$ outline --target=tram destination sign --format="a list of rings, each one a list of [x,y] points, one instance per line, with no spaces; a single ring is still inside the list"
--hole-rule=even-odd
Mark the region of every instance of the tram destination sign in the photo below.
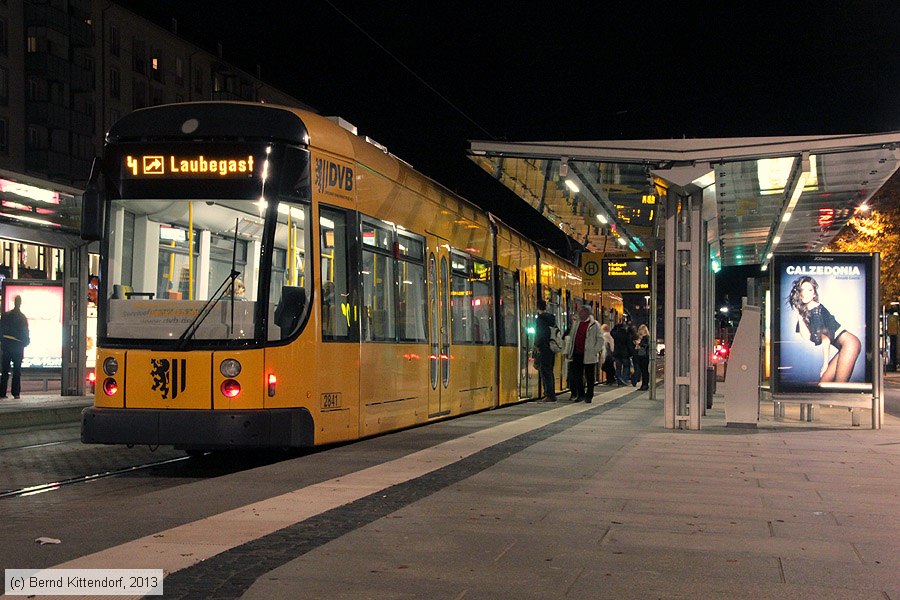
[[[622,292],[645,291],[650,290],[650,270],[651,266],[649,257],[632,257],[606,258],[602,259],[601,278],[601,284],[603,292]]]
[[[225,156],[207,156],[203,154],[190,155],[153,153],[142,155],[125,155],[123,174],[129,177],[138,178],[164,177],[171,178],[219,178],[252,176],[259,167],[259,161],[251,154],[237,154]]]

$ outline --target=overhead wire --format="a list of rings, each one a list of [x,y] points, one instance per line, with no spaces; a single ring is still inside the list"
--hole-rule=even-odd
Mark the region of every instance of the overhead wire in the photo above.
[[[329,0],[324,0],[325,3],[357,29],[373,43],[412,75],[428,89],[440,98],[464,118],[488,136],[493,140],[499,139],[481,125],[439,91],[376,39],[348,15],[342,11]]]

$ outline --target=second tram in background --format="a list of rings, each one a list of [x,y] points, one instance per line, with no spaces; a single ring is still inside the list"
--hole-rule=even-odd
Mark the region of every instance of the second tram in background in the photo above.
[[[300,447],[348,440],[537,397],[539,380],[530,357],[536,299],[543,296],[561,324],[581,299],[581,278],[575,266],[544,249],[416,171],[375,144],[321,116],[284,107],[234,103],[189,103],[149,108],[129,114],[112,127],[85,196],[84,237],[101,240],[100,318],[95,401],[82,417],[82,440],[88,443],[173,445],[191,450],[231,447]],[[562,388],[562,360],[557,361],[557,385]]]

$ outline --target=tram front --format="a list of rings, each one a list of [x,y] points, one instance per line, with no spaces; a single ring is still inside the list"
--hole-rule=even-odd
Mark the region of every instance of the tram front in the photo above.
[[[112,127],[84,198],[83,237],[100,240],[101,272],[95,405],[84,410],[82,421],[83,443],[170,445],[192,449],[231,447],[293,447],[313,444],[313,421],[307,408],[276,394],[277,367],[267,360],[267,350],[279,347],[282,364],[301,361],[312,301],[311,262],[307,257],[312,231],[308,135],[300,118],[291,111],[259,105],[202,103],[171,105],[136,111]]]

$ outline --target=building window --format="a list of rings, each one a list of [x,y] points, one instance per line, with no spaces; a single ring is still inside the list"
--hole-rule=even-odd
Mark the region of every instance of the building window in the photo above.
[[[115,25],[111,25],[109,35],[109,50],[111,55],[116,56],[120,56],[120,35],[118,27]]]
[[[176,103],[180,103],[184,102],[184,96],[181,94],[175,94],[175,101]]]
[[[9,148],[8,147],[8,130],[7,123],[6,119],[0,119],[0,152],[7,153]]]
[[[150,68],[150,74],[151,78],[162,83],[164,80],[163,61],[161,49],[151,49]]]
[[[9,75],[8,70],[4,67],[0,67],[0,104],[4,105],[8,105],[9,87]]]
[[[150,95],[151,95],[150,102],[150,106],[155,106],[160,105],[164,103],[164,90],[156,86],[151,86]]]
[[[183,85],[183,62],[181,57],[176,57],[175,62],[175,73],[176,81],[179,85]]]
[[[119,71],[115,68],[111,68],[109,73],[110,77],[109,94],[111,98],[120,98],[120,82]]]
[[[38,40],[37,36],[29,35],[26,42],[26,51],[29,53],[34,53],[38,52]]]
[[[141,81],[135,81],[133,84],[133,109],[136,110],[141,108],[145,108],[148,104],[147,99],[147,88],[145,83]]]
[[[34,101],[40,101],[40,82],[34,78],[30,78],[28,81],[28,96],[29,100]]]
[[[138,73],[143,74],[147,74],[146,44],[141,40],[133,39],[133,51],[132,55],[133,59],[133,70]]]
[[[39,133],[35,127],[29,127],[27,131],[27,145],[29,149],[39,149]]]
[[[7,21],[4,19],[0,19],[0,53],[4,54],[4,55],[8,53],[8,38]]]
[[[199,94],[203,94],[203,84],[202,77],[203,75],[202,68],[198,66],[194,71],[194,88],[195,92]]]

